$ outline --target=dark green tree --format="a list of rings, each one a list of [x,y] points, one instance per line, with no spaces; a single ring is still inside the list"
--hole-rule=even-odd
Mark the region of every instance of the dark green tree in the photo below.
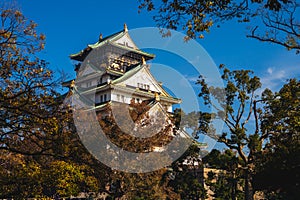
[[[200,155],[201,151],[201,147],[198,142],[194,141],[187,151],[176,161],[172,165],[169,172],[168,176],[170,180],[169,185],[173,188],[176,193],[180,194],[181,199],[206,199],[206,191],[204,187],[203,166],[202,159],[201,161]]]
[[[209,189],[213,192],[213,196],[217,199],[244,199],[243,192],[239,189],[242,184],[243,186],[242,170],[238,168],[240,161],[236,155],[233,151],[229,149],[225,150],[222,154],[219,150],[213,149],[208,155],[203,158],[203,162],[206,167],[207,171],[207,176],[205,182],[209,187]]]
[[[269,139],[266,145],[266,150],[258,161],[258,167],[256,175],[254,177],[254,185],[257,189],[262,190],[269,194],[277,195],[281,199],[297,199],[300,193],[299,183],[300,159],[300,109],[300,82],[296,79],[290,79],[279,91],[274,93],[267,89],[263,94],[263,100],[266,104],[264,109],[265,111],[261,117],[261,123],[262,131],[269,133]]]

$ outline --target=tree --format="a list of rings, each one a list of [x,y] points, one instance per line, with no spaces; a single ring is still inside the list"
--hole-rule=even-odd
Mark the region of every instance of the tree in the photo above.
[[[207,177],[205,181],[209,188],[213,193],[213,197],[217,199],[244,199],[243,192],[238,188],[243,184],[243,180],[242,176],[243,176],[242,170],[237,167],[241,163],[236,154],[236,153],[229,149],[228,149],[221,153],[219,150],[213,149],[208,155],[203,158],[204,165],[212,169],[207,172]]]
[[[157,170],[145,173],[131,173],[121,172],[113,169],[109,175],[110,180],[107,182],[108,186],[108,192],[112,198],[145,199],[186,199],[187,195],[191,198],[199,198],[205,196],[204,188],[202,182],[202,166],[199,160],[199,146],[194,144],[173,164]],[[146,157],[154,156],[153,162],[160,164],[164,162],[162,157],[157,153],[153,153],[157,147],[165,147],[168,142],[176,137],[176,133],[179,128],[174,125],[159,107],[151,109],[147,100],[140,103],[136,103],[131,100],[131,104],[125,108],[129,110],[129,117],[126,117],[126,112],[123,104],[113,103],[106,110],[99,113],[99,122],[105,134],[116,145],[123,150],[138,153],[142,151]],[[151,167],[155,163],[148,163],[143,160],[141,155],[136,155],[139,159],[126,160],[117,152],[113,150],[106,153],[106,157],[110,153],[114,154],[113,158],[120,157],[120,161],[112,159],[111,162],[124,162],[129,168],[141,165]],[[144,138],[136,137],[131,134],[134,131],[130,124],[131,119],[139,132],[147,135],[147,131],[143,127],[147,128],[152,133],[154,129],[159,131],[152,136]],[[189,168],[190,166],[183,164],[187,159],[193,161],[198,162],[196,168]],[[176,141],[171,148],[177,151]],[[180,114],[178,110],[178,115],[174,120],[178,120]],[[86,133],[91,132],[86,127]],[[97,138],[93,138],[91,142],[97,140]],[[157,125],[161,129],[155,129]],[[155,121],[152,120],[155,116]]]
[[[66,121],[70,119],[65,114],[65,110],[61,109],[61,103],[60,94],[55,91],[60,81],[54,80],[53,72],[47,67],[48,63],[38,58],[35,54],[43,49],[45,36],[37,33],[35,29],[37,25],[31,21],[28,21],[19,10],[13,9],[1,9],[0,46],[0,69],[0,107],[0,150],[6,149],[10,151],[29,155],[38,154],[50,154],[49,149],[54,138],[61,133]]]
[[[93,168],[89,165],[87,165],[83,162],[78,164],[71,160],[66,161],[55,159],[52,157],[46,156],[38,157],[26,156],[5,151],[1,151],[3,153],[0,157],[1,164],[0,169],[0,198],[13,198],[15,199],[52,197],[55,195],[66,197],[72,195],[76,195],[80,192],[85,191],[98,191],[100,187],[99,180],[96,177]],[[101,165],[97,166],[101,168]]]
[[[173,163],[168,174],[168,178],[170,179],[169,184],[174,190],[174,191],[180,195],[181,199],[206,199],[206,191],[204,187],[203,166],[200,156],[201,149],[199,147],[199,142],[194,141],[185,153],[178,159]]]
[[[161,110],[155,113],[156,120],[154,123],[149,116],[149,102],[145,101],[141,103],[135,103],[133,99],[128,107],[117,103],[107,107],[107,109],[99,114],[99,123],[107,137],[122,150],[138,153],[142,152],[146,156],[154,156],[148,152],[152,152],[154,147],[162,147],[172,139],[171,133],[174,131],[172,125],[166,120],[164,115],[161,117]],[[108,192],[112,198],[118,198],[123,197],[130,199],[178,199],[178,195],[174,192],[172,187],[168,186],[168,179],[164,178],[167,172],[166,168],[162,168],[148,173],[133,173],[123,172],[113,169],[109,175],[109,180],[107,183],[109,188]],[[111,160],[111,162],[124,162],[128,168],[143,165],[151,165],[154,163],[140,163],[144,161],[139,154],[140,159],[126,160],[127,159],[122,160],[122,156],[112,150],[111,152],[114,158],[116,157],[120,157],[120,161],[116,160]],[[151,131],[156,130],[155,126],[159,126],[162,119],[163,127],[156,134],[150,137],[142,138],[133,136],[132,134],[127,134],[133,132],[133,129],[130,125],[130,121],[134,122],[135,127],[137,127],[137,131],[144,134],[147,134],[147,130]],[[153,162],[161,162],[159,156],[156,157]],[[126,116],[126,109],[129,109],[130,119]],[[149,130],[149,126],[155,127]],[[142,129],[144,125],[147,129]]]
[[[267,145],[273,150],[296,147],[299,145],[299,138],[300,126],[299,122],[300,118],[299,114],[300,106],[300,81],[294,78],[289,80],[278,92],[273,93],[269,90],[266,90],[263,94],[263,99],[262,99],[265,103],[264,112],[261,118],[262,124],[262,131],[270,133],[270,141]]]
[[[265,111],[261,117],[261,121],[262,131],[269,133],[269,140],[266,145],[266,150],[258,161],[259,163],[257,171],[254,177],[254,186],[258,189],[262,190],[270,194],[275,193],[283,199],[296,199],[299,195],[299,186],[300,146],[300,118],[299,114],[300,110],[300,82],[296,79],[290,79],[279,91],[274,93],[269,90],[266,90],[263,95],[263,100],[265,103]]]
[[[298,19],[300,4],[295,0],[256,0],[252,1],[246,0],[203,0],[164,0],[160,1],[146,0],[140,0],[139,8],[148,10],[149,11],[156,11],[153,18],[159,27],[164,28],[177,30],[178,29],[183,29],[189,38],[203,38],[203,32],[209,32],[212,28],[213,24],[217,24],[218,27],[222,22],[226,22],[232,20],[237,20],[242,23],[252,23],[252,29],[247,37],[258,39],[260,41],[273,43],[281,45],[287,48],[288,50],[293,49],[298,53],[300,52],[300,25]],[[168,35],[169,31],[163,33]]]
[[[246,70],[239,70],[231,71],[224,67],[224,65],[220,65],[220,69],[223,70],[222,78],[225,85],[224,89],[217,86],[209,86],[206,82],[204,77],[200,76],[198,83],[201,87],[201,91],[199,95],[203,100],[205,105],[212,107],[211,112],[200,112],[199,129],[199,134],[207,134],[215,138],[220,142],[224,144],[229,148],[236,151],[241,163],[238,167],[243,170],[244,182],[244,188],[245,200],[253,199],[252,178],[256,156],[256,155],[262,151],[262,144],[267,135],[260,132],[259,121],[258,115],[260,111],[257,107],[258,96],[256,94],[257,89],[259,89],[261,85],[259,78],[256,76],[252,76],[253,72]],[[210,124],[211,120],[222,120],[226,126],[223,133],[220,136]],[[250,120],[254,120],[253,127],[247,127]]]
[[[191,134],[195,139],[199,139],[195,137],[197,137],[198,121],[199,117],[199,113],[196,111],[191,112],[187,114],[182,110],[178,108],[177,107],[174,111],[173,118],[173,122],[175,126],[179,129],[186,128],[184,129],[189,129],[193,131]]]
[[[97,191],[99,186],[99,181],[95,176],[91,176],[91,170],[90,166],[82,164],[77,164],[71,161],[64,161],[54,160],[42,169],[41,178],[40,182],[42,186],[42,194],[51,197],[58,195],[62,197],[68,197],[72,195],[78,195],[79,192],[88,191]]]
[[[36,32],[36,24],[26,19],[18,9],[1,7],[0,12],[0,80],[0,156],[1,163],[0,170],[0,198],[26,198],[51,196],[53,192],[62,195],[69,195],[77,193],[81,190],[87,190],[101,184],[95,182],[95,177],[99,178],[103,166],[97,164],[98,168],[94,167],[95,162],[80,143],[79,138],[75,133],[71,113],[68,107],[62,104],[64,96],[57,92],[62,80],[55,80],[53,73],[49,68],[47,62],[41,59],[37,55],[44,47],[45,36]]]

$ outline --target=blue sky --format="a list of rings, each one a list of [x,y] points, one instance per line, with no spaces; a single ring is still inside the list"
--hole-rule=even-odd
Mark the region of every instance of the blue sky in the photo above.
[[[74,76],[73,65],[68,56],[72,53],[75,53],[84,48],[88,44],[95,43],[101,33],[105,36],[118,31],[122,29],[125,22],[129,29],[144,27],[155,26],[151,15],[145,11],[138,13],[138,4],[137,0],[130,1],[118,0],[105,1],[93,0],[88,0],[84,1],[78,0],[43,0],[17,0],[18,5],[29,19],[33,20],[39,25],[38,30],[46,35],[46,47],[41,56],[49,61],[51,66],[55,70],[62,69]],[[286,79],[293,77],[299,77],[300,73],[300,56],[279,46],[271,44],[259,42],[245,37],[246,27],[233,22],[223,25],[219,28],[215,28],[209,33],[205,35],[205,39],[199,41],[218,66],[221,62],[231,69],[252,69],[262,80],[264,87],[269,87],[274,90],[278,89],[282,85]],[[188,75],[189,80],[195,80],[197,76]]]

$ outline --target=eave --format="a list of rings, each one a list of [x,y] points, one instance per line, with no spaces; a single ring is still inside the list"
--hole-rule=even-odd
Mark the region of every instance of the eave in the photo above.
[[[94,44],[90,44],[84,49],[77,53],[73,54],[72,53],[69,57],[74,60],[80,61],[82,62],[90,52],[92,50],[100,47],[106,44],[109,44],[117,48],[119,48],[129,52],[131,52],[144,56],[145,60],[149,60],[154,58],[156,56],[153,54],[151,54],[143,51],[136,48],[132,48],[117,44],[113,42],[119,39],[128,33],[126,29],[123,30],[118,32],[101,39],[95,43]]]

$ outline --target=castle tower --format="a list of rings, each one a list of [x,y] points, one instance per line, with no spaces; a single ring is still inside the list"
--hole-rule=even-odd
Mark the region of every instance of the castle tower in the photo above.
[[[180,99],[171,96],[152,75],[150,71],[150,66],[146,62],[154,58],[155,55],[145,52],[139,49],[131,38],[126,25],[124,25],[124,29],[111,35],[104,37],[101,33],[98,40],[95,44],[91,44],[81,51],[75,54],[70,55],[70,58],[77,63],[75,69],[77,75],[76,82],[76,86],[87,91],[90,89],[94,94],[91,100],[95,102],[96,110],[101,110],[106,105],[111,102],[116,102],[130,104],[132,98],[135,102],[150,101],[154,101],[159,102],[166,112],[172,112],[172,105],[180,103]]]

